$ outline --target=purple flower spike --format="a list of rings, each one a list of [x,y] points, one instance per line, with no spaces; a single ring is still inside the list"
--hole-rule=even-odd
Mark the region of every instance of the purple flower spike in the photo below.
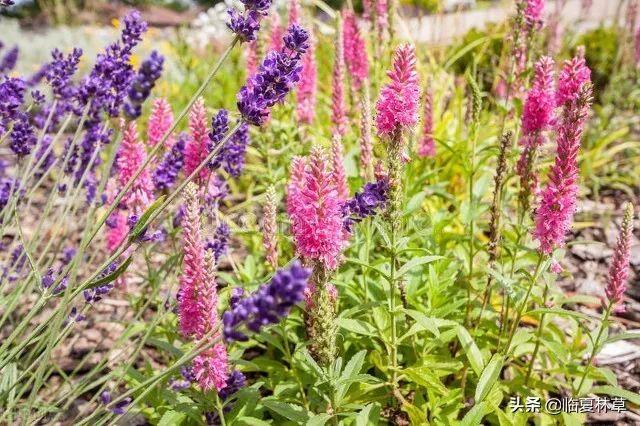
[[[282,269],[277,272],[268,284],[263,285],[255,292],[243,299],[234,301],[229,309],[222,317],[224,338],[228,341],[245,341],[249,339],[244,331],[239,330],[244,325],[250,331],[257,333],[262,327],[279,322],[281,318],[287,315],[293,306],[303,300],[308,279],[311,273],[308,269],[302,267],[296,260],[289,269]]]
[[[7,52],[0,61],[0,73],[7,74],[14,69],[17,63],[19,52],[17,45]]]
[[[33,128],[29,122],[29,118],[25,113],[21,113],[18,115],[18,119],[14,124],[11,133],[11,138],[10,147],[13,152],[20,157],[23,156],[29,155],[38,141]]]
[[[345,217],[344,222],[345,229],[350,232],[354,223],[360,222],[364,218],[374,215],[377,209],[381,208],[386,204],[388,197],[389,184],[387,180],[379,180],[381,181],[367,183],[361,191],[357,193],[343,205],[343,213]]]
[[[245,42],[256,40],[256,35],[260,27],[260,15],[258,12],[251,10],[243,14],[234,9],[228,10],[229,17],[229,21],[227,24],[228,28],[239,37],[240,41]]]
[[[308,41],[309,35],[300,25],[291,25],[283,38],[284,45],[282,50],[269,52],[255,75],[249,79],[248,84],[242,87],[237,96],[237,106],[243,117],[249,123],[260,126],[267,120],[270,108],[284,99],[287,94],[291,91],[299,79],[301,68],[300,61],[302,56],[309,46]]]
[[[188,135],[185,133],[181,133],[169,152],[165,153],[162,161],[153,174],[153,180],[156,190],[162,191],[170,189],[175,183],[179,174],[183,167],[184,163],[184,152]]]
[[[124,111],[132,119],[138,118],[141,114],[142,109],[141,107],[144,102],[149,96],[156,82],[160,77],[162,73],[164,61],[164,57],[154,50],[149,57],[141,65],[137,75],[128,92],[129,102],[125,104]]]

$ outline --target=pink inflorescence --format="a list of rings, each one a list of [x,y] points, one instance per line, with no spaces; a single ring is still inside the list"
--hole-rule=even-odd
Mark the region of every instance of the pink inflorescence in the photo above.
[[[581,52],[569,61],[566,61],[558,79],[558,88],[556,96],[556,105],[561,106],[568,102],[576,99],[579,94],[581,86],[590,81],[591,70],[586,65],[584,56],[582,52]]]
[[[172,109],[169,103],[163,98],[158,98],[153,103],[149,119],[147,131],[147,136],[148,144],[153,147],[158,144],[173,125],[174,117]],[[164,145],[169,148],[173,146],[174,140],[170,135],[166,140]]]
[[[189,119],[189,124],[190,138],[185,149],[185,167],[184,171],[187,176],[191,175],[200,164],[208,155],[207,147],[209,142],[207,116],[204,100],[201,96],[195,102],[190,112]],[[201,169],[199,176],[202,181],[206,180],[208,169],[205,167]]]
[[[578,57],[565,63],[562,75],[566,77],[560,79],[558,93],[568,93],[569,88],[577,89],[576,96],[564,96],[565,102],[563,108],[561,120],[557,127],[557,146],[555,162],[549,173],[549,181],[541,194],[540,205],[536,212],[534,236],[539,242],[540,253],[549,254],[557,247],[563,247],[566,234],[571,227],[576,206],[576,201],[578,193],[578,172],[577,157],[591,101],[591,86],[589,80],[584,80],[584,75],[589,75],[588,69],[584,70],[576,66],[576,62],[580,62]],[[582,67],[586,67],[582,61]]]
[[[345,63],[350,75],[353,86],[358,91],[369,74],[369,69],[368,56],[365,42],[358,27],[358,23],[356,17],[353,12],[346,9],[343,12],[343,35],[344,57]]]
[[[315,40],[310,36],[309,48],[302,58],[302,68],[296,94],[297,105],[296,106],[296,112],[298,121],[302,123],[311,124],[315,116],[317,88],[317,69],[315,55]]]
[[[308,260],[317,260],[323,263],[326,268],[333,269],[338,265],[341,252],[345,244],[345,232],[343,227],[342,204],[325,155],[320,149],[316,148],[311,153],[308,166],[299,159],[294,163],[287,198],[287,208],[292,224],[292,229],[298,254]]]
[[[376,119],[378,135],[390,137],[408,127],[414,126],[418,119],[419,84],[416,69],[415,49],[412,45],[406,44],[397,48],[394,58],[393,69],[387,73],[392,82],[383,88],[376,105],[377,114]]]
[[[609,275],[605,292],[608,299],[614,305],[620,303],[626,290],[627,285],[629,278],[629,267],[631,244],[631,239],[633,227],[633,205],[629,203],[626,207],[623,221],[609,269]]]
[[[530,137],[538,133],[549,129],[553,121],[553,117],[555,105],[554,68],[554,61],[549,57],[544,56],[535,64],[535,78],[531,89],[528,93],[524,104],[522,116],[522,126],[523,138],[521,141],[524,146],[534,144],[539,145],[537,139],[530,140]]]
[[[200,386],[204,391],[207,391],[215,389],[219,391],[226,386],[226,382],[229,375],[229,369],[227,349],[223,343],[217,343],[194,358],[193,363],[193,369],[194,375]]]
[[[201,314],[201,306],[199,302],[199,289],[202,285],[205,273],[204,246],[200,226],[200,205],[198,201],[197,188],[190,183],[185,189],[185,195],[184,216],[182,220],[183,234],[183,249],[184,253],[182,274],[180,278],[179,297],[179,308],[180,330],[184,336],[200,336],[205,328],[205,319]]]
[[[345,136],[347,129],[347,120],[344,93],[344,60],[343,39],[342,28],[338,28],[338,34],[336,44],[335,52],[332,75],[332,114],[333,132]]]
[[[530,28],[538,28],[542,27],[545,2],[545,0],[527,0],[524,12],[525,21]]]
[[[349,190],[346,173],[344,165],[342,139],[337,135],[333,135],[331,150],[332,170],[332,177],[336,186],[336,189],[341,200],[344,201],[349,197]]]
[[[118,152],[117,166],[118,168],[118,183],[122,188],[133,178],[137,171],[147,158],[147,154],[145,149],[139,138],[136,123],[131,121],[124,131],[123,139]],[[149,169],[145,167],[134,181],[130,189],[121,200],[132,213],[139,215],[150,205],[153,200],[153,185]]]
[[[426,87],[424,93],[424,104],[423,127],[423,133],[418,143],[418,155],[421,157],[434,157],[436,154],[436,150],[435,141],[433,135],[433,95],[430,87]]]

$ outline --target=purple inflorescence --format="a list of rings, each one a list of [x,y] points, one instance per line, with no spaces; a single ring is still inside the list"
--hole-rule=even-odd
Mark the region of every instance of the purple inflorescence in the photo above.
[[[241,329],[244,325],[250,331],[258,333],[263,326],[277,323],[280,319],[288,314],[293,306],[303,300],[308,279],[311,273],[308,269],[302,267],[299,262],[295,261],[290,268],[278,270],[269,283],[261,286],[258,290],[243,299],[230,301],[230,309],[224,313],[222,320],[224,337],[227,341],[245,341],[249,338]]]
[[[246,85],[241,88],[237,96],[237,105],[242,116],[247,122],[259,126],[265,122],[269,115],[269,109],[282,100],[292,89],[299,79],[301,68],[300,61],[302,56],[309,46],[308,41],[309,35],[300,25],[291,25],[283,38],[284,45],[281,51],[270,51],[266,56],[255,75],[251,77]]]
[[[132,83],[128,91],[129,102],[126,103],[124,107],[125,112],[130,118],[135,119],[141,115],[142,105],[149,96],[156,82],[160,77],[162,73],[164,61],[164,57],[154,50],[149,57],[142,63],[135,79]]]
[[[205,249],[213,252],[216,262],[226,253],[229,239],[230,235],[230,231],[228,226],[225,222],[221,222],[217,227],[214,235],[212,239],[208,239],[205,245]]]
[[[33,127],[29,122],[29,118],[27,114],[23,113],[19,113],[17,116],[17,120],[14,122],[10,137],[11,138],[10,147],[13,152],[20,157],[29,155],[37,142],[37,138]]]
[[[0,61],[0,73],[7,74],[14,69],[17,63],[19,52],[18,46],[11,49],[4,55]]]
[[[350,232],[354,224],[369,216],[375,215],[377,209],[381,208],[386,204],[388,197],[389,184],[387,180],[379,180],[379,181],[367,183],[362,190],[356,193],[353,198],[347,200],[343,206],[344,222],[345,229]]]
[[[179,173],[183,167],[184,163],[184,152],[188,135],[185,133],[181,133],[169,152],[166,153],[154,173],[152,178],[156,189],[160,191],[170,189],[175,183]]]
[[[219,397],[224,401],[226,400],[240,390],[246,384],[246,379],[244,375],[238,370],[234,370],[228,377],[226,382],[226,386],[218,392]]]
[[[227,110],[221,108],[216,115],[212,117],[212,129],[208,136],[210,140],[208,144],[208,150],[210,152],[221,143],[229,129],[228,116]],[[209,168],[213,170],[220,167],[223,159],[223,152],[218,152],[212,159],[209,164]]]

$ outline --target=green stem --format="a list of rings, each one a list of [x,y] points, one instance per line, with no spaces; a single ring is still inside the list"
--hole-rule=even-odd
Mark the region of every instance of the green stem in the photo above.
[[[613,302],[609,301],[609,302],[603,316],[597,336],[592,348],[592,350],[577,389],[574,396],[581,396],[581,391],[587,376],[590,368],[596,355],[600,349],[600,343],[601,338],[606,326],[608,326],[608,320],[610,316],[613,306]]]

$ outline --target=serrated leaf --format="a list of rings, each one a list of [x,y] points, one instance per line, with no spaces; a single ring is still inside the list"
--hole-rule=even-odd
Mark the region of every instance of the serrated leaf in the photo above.
[[[346,318],[337,318],[337,324],[341,327],[348,331],[358,334],[370,336],[376,336],[376,332],[374,328],[369,324],[363,321],[354,319]]]
[[[494,355],[483,371],[478,381],[478,385],[477,385],[474,398],[477,403],[482,402],[497,380],[501,371],[504,362],[502,356]]]
[[[308,413],[306,411],[303,407],[290,403],[280,401],[273,399],[263,399],[261,402],[265,407],[274,412],[292,421],[299,423],[303,423],[308,421],[309,419]]]
[[[378,404],[374,404],[370,403],[365,406],[357,415],[355,419],[355,426],[374,426],[378,424],[380,407]]]
[[[325,413],[320,413],[318,414],[317,414],[312,417],[307,421],[306,426],[324,426],[328,420],[329,420],[333,417],[329,414]]]
[[[181,412],[171,410],[164,413],[157,426],[172,426],[181,425],[186,419],[186,414]]]
[[[433,390],[442,395],[448,394],[448,390],[442,383],[431,367],[427,366],[422,366],[420,367],[413,367],[403,370],[404,375],[411,381],[427,389]]]
[[[397,277],[401,277],[408,272],[418,266],[430,263],[437,260],[444,259],[444,256],[432,255],[427,256],[415,257],[410,260],[406,263],[399,269],[397,273]]]
[[[478,347],[466,328],[459,326],[456,329],[457,335],[459,340],[472,368],[477,375],[480,376],[484,368],[484,360],[480,351]]]

